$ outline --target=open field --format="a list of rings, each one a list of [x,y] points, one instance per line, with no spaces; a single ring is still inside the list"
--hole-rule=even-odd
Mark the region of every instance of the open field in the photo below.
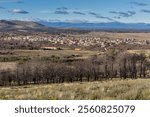
[[[3,55],[0,55],[0,59],[3,63],[3,61],[5,62],[15,61],[22,60],[34,59],[41,58],[52,57],[56,56],[54,57],[65,58],[71,58],[71,57],[75,59],[83,59],[88,58],[95,55],[99,55],[101,53],[97,51],[91,51],[83,50],[79,51],[67,49],[65,50],[13,50],[9,52],[8,50],[2,51],[2,52],[7,54]],[[11,54],[11,55],[9,54],[10,52]],[[4,60],[5,58],[5,61]]]
[[[118,33],[114,32],[116,33],[110,32],[93,32],[89,34],[92,35],[105,38],[106,36],[106,38],[115,39],[120,39],[131,38],[139,40],[150,40],[149,36],[150,38],[150,33]]]
[[[6,50],[1,50],[1,53],[7,53],[3,55],[0,55],[0,70],[5,69],[12,69],[16,68],[17,63],[20,62],[31,60],[38,59],[47,60],[56,59],[58,58],[64,60],[75,59],[73,60],[78,59],[86,59],[91,57],[95,55],[99,55],[101,53],[97,51],[88,51],[84,50],[78,51],[66,49],[67,50],[12,50],[14,51]]]
[[[0,62],[0,70],[12,69],[16,68],[17,63],[13,62]]]
[[[67,99],[71,100],[75,99],[79,100],[80,99],[90,99],[95,100],[104,99],[108,100],[109,99],[116,99],[114,100],[123,99],[135,100],[142,99],[150,99],[150,79],[139,79],[135,80],[122,80],[108,81],[98,82],[100,81],[94,82],[72,83],[55,84],[43,85],[30,85],[24,86],[4,87],[0,87],[0,99],[40,99],[45,100],[43,99],[50,100],[62,100]]]
[[[128,50],[129,53],[134,53],[138,54],[142,53],[149,57],[150,57],[150,49],[146,49],[144,50]]]
[[[65,57],[73,55],[78,55],[84,57],[88,57],[93,55],[97,55],[98,53],[98,51],[88,51],[84,50],[78,51],[66,49],[67,50],[15,50],[14,54],[18,55],[19,56],[23,56],[38,57],[51,56],[56,55],[54,56]]]

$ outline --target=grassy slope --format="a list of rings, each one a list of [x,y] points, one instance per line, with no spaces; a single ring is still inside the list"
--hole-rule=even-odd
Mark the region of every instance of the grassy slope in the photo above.
[[[43,85],[33,85],[17,87],[1,87],[0,90],[0,99],[55,99],[81,99],[127,99],[132,99],[130,100],[137,99],[150,99],[150,79],[145,79],[143,80],[140,79],[136,80],[124,80],[110,81],[100,82],[96,82],[72,83],[71,85],[71,83]]]

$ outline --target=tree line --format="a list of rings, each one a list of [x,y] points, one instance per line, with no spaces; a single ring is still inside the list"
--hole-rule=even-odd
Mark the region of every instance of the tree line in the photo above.
[[[19,85],[36,84],[42,84],[59,83],[70,82],[70,83],[74,82],[93,81],[98,81],[109,80],[116,78],[125,79],[150,78],[149,74],[150,70],[150,61],[148,57],[144,54],[137,54],[125,53],[125,52],[117,54],[114,52],[110,53],[112,54],[109,53],[105,55],[98,57],[93,57],[89,59],[71,62],[71,63],[56,61],[58,62],[50,61],[29,61],[22,64],[18,64],[16,68],[17,69],[11,70],[12,69],[2,70],[0,72],[0,85],[3,86]]]

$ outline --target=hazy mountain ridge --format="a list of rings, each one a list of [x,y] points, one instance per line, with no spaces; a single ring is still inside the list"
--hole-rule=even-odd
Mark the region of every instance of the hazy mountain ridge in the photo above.
[[[117,29],[123,29],[127,30],[127,29],[131,30],[129,29],[134,30],[150,30],[150,24],[142,23],[126,23],[114,22],[98,23],[90,23],[84,22],[86,23],[81,22],[77,23],[69,22],[53,22],[41,21],[37,21],[40,23],[47,26],[52,27],[57,27],[62,28],[60,27],[69,28],[74,28],[89,29],[102,29],[106,30]]]
[[[4,20],[0,20],[0,32],[16,31],[21,32],[33,32],[31,31],[39,32],[37,31],[42,32],[53,33],[57,34],[64,33],[85,33],[89,32],[93,30],[102,31],[109,31],[113,32],[122,31],[130,32],[130,31],[134,32],[139,31],[150,31],[150,24],[142,23],[121,23],[117,22],[101,23],[93,23],[81,22],[77,23],[69,22],[56,22],[38,21],[22,21],[14,20],[10,21]]]
[[[49,27],[45,25],[40,23],[41,22],[28,21],[24,21],[14,20],[10,21],[4,20],[0,20],[0,32],[4,32],[13,31],[18,32],[16,31],[21,32],[42,32],[53,33],[57,34],[64,33],[77,33],[75,32],[80,33],[85,33],[90,31],[85,30],[84,32],[84,30],[69,28],[63,28],[53,27]]]

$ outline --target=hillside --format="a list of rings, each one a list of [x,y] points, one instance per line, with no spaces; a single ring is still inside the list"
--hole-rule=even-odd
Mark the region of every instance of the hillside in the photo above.
[[[56,99],[60,100],[69,99],[69,100],[76,99],[82,100],[89,99],[87,100],[93,99],[91,100],[108,99],[126,99],[131,100],[146,99],[150,99],[150,80],[148,79],[143,79],[145,80],[140,79],[136,80],[124,80],[97,82],[93,82],[73,83],[56,84],[46,85],[34,85],[10,87],[0,87],[0,99],[33,99],[38,100],[36,99],[58,100]]]
[[[14,21],[0,20],[0,29],[7,30],[19,29],[17,30],[22,29],[28,29],[28,28],[32,29],[43,28],[47,28],[45,26],[35,22],[24,21],[20,21],[14,20]]]
[[[48,27],[37,22],[29,21],[25,21],[13,20],[9,21],[5,20],[0,20],[0,32],[11,32],[9,31],[18,32],[27,32],[25,33],[30,32],[28,33],[35,32],[40,32],[53,33],[57,34],[64,33],[84,33],[89,32],[89,31],[77,29],[67,28],[69,29],[54,27]]]

